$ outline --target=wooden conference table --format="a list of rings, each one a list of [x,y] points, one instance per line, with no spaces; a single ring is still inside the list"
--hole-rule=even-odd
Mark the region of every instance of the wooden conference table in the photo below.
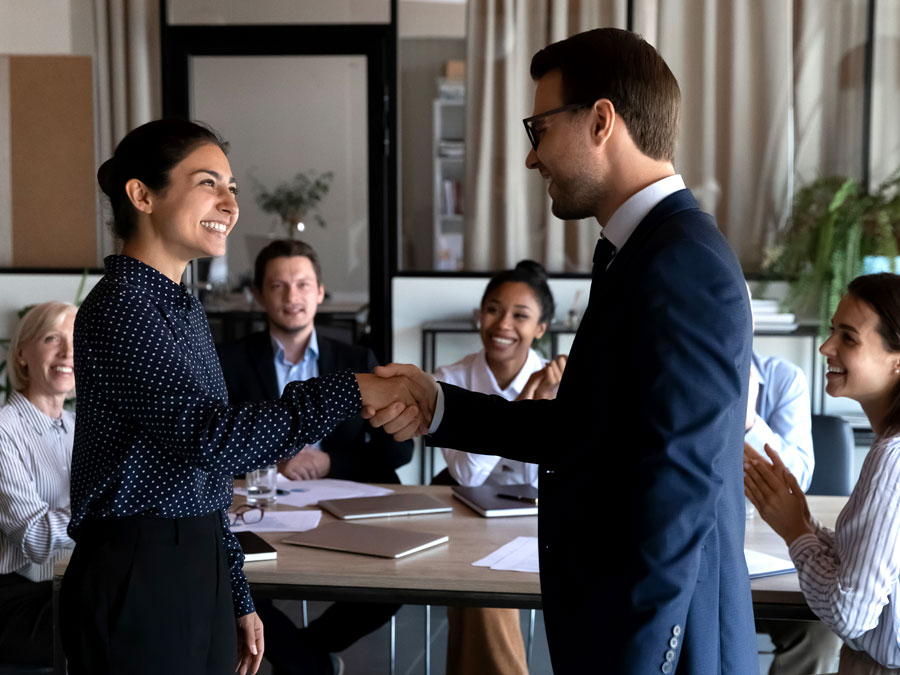
[[[443,486],[392,486],[395,490],[407,492],[426,492],[453,506],[452,513],[375,519],[363,522],[450,535],[448,543],[396,560],[279,544],[285,533],[264,533],[260,535],[278,548],[277,560],[245,563],[245,572],[255,596],[287,599],[392,602],[426,605],[454,605],[532,608],[541,608],[540,583],[538,574],[491,570],[471,564],[518,536],[536,536],[537,517],[482,518],[452,497],[450,488]],[[814,619],[800,592],[796,573],[753,580],[750,585],[757,618],[790,619]],[[747,520],[746,547],[788,559],[784,542],[757,515]],[[841,497],[809,497],[810,510],[825,525],[831,527],[847,498]],[[54,590],[55,596],[66,564],[62,560],[55,569]],[[322,523],[334,519],[327,512],[323,512]],[[279,510],[294,507],[276,506]]]

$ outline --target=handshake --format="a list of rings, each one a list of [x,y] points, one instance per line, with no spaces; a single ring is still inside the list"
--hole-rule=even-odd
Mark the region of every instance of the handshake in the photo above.
[[[374,374],[356,374],[363,405],[362,416],[370,421],[373,427],[382,427],[397,440],[401,441],[427,434],[434,415],[439,386],[432,376],[409,364],[391,364],[375,368]]]

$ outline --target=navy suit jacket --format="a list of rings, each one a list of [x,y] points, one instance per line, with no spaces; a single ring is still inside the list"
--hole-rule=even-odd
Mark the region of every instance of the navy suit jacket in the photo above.
[[[556,400],[509,402],[442,384],[446,411],[432,444],[540,463],[539,539],[542,595],[551,658],[556,675],[591,671],[617,674],[688,673],[695,675],[742,675],[759,671],[749,581],[743,554],[744,510],[742,457],[751,346],[751,317],[741,267],[711,217],[701,211],[688,189],[666,197],[646,216],[607,268],[594,271],[589,305],[577,332]]]
[[[319,443],[321,448],[330,455],[331,467],[328,477],[365,482],[400,483],[395,469],[409,462],[413,451],[413,441],[398,442],[379,429],[374,429],[358,415],[343,422]],[[272,400],[280,398],[269,331],[260,331],[219,348],[219,356],[231,404]],[[370,372],[378,364],[371,350],[318,335],[319,352],[318,365],[320,375],[347,369],[357,372]]]

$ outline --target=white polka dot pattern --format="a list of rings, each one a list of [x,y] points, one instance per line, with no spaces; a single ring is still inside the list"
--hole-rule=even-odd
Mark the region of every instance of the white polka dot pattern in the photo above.
[[[243,569],[243,554],[223,515],[232,501],[234,475],[286,458],[331,432],[337,424],[361,410],[361,399],[355,376],[347,371],[288,385],[280,400],[229,407],[224,380],[202,306],[186,289],[145,264],[123,255],[106,258],[106,274],[81,306],[75,322],[75,373],[78,396],[71,482],[72,517],[68,533],[77,542],[79,524],[88,516],[101,518],[140,515],[172,518],[203,515],[219,509],[223,518],[236,616],[254,611]]]

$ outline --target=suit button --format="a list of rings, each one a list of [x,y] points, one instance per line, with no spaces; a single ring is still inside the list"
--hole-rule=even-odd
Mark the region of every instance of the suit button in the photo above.
[[[666,662],[670,662],[674,661],[675,657],[675,652],[671,649],[665,653],[665,658]]]
[[[664,662],[661,666],[661,670],[664,674],[668,675],[673,672],[673,668],[672,663],[667,661],[668,662]]]
[[[669,647],[674,650],[678,647],[678,641],[677,637],[671,637],[669,641]]]
[[[676,624],[672,629],[672,635],[676,637],[680,636],[682,629],[680,625]]]

